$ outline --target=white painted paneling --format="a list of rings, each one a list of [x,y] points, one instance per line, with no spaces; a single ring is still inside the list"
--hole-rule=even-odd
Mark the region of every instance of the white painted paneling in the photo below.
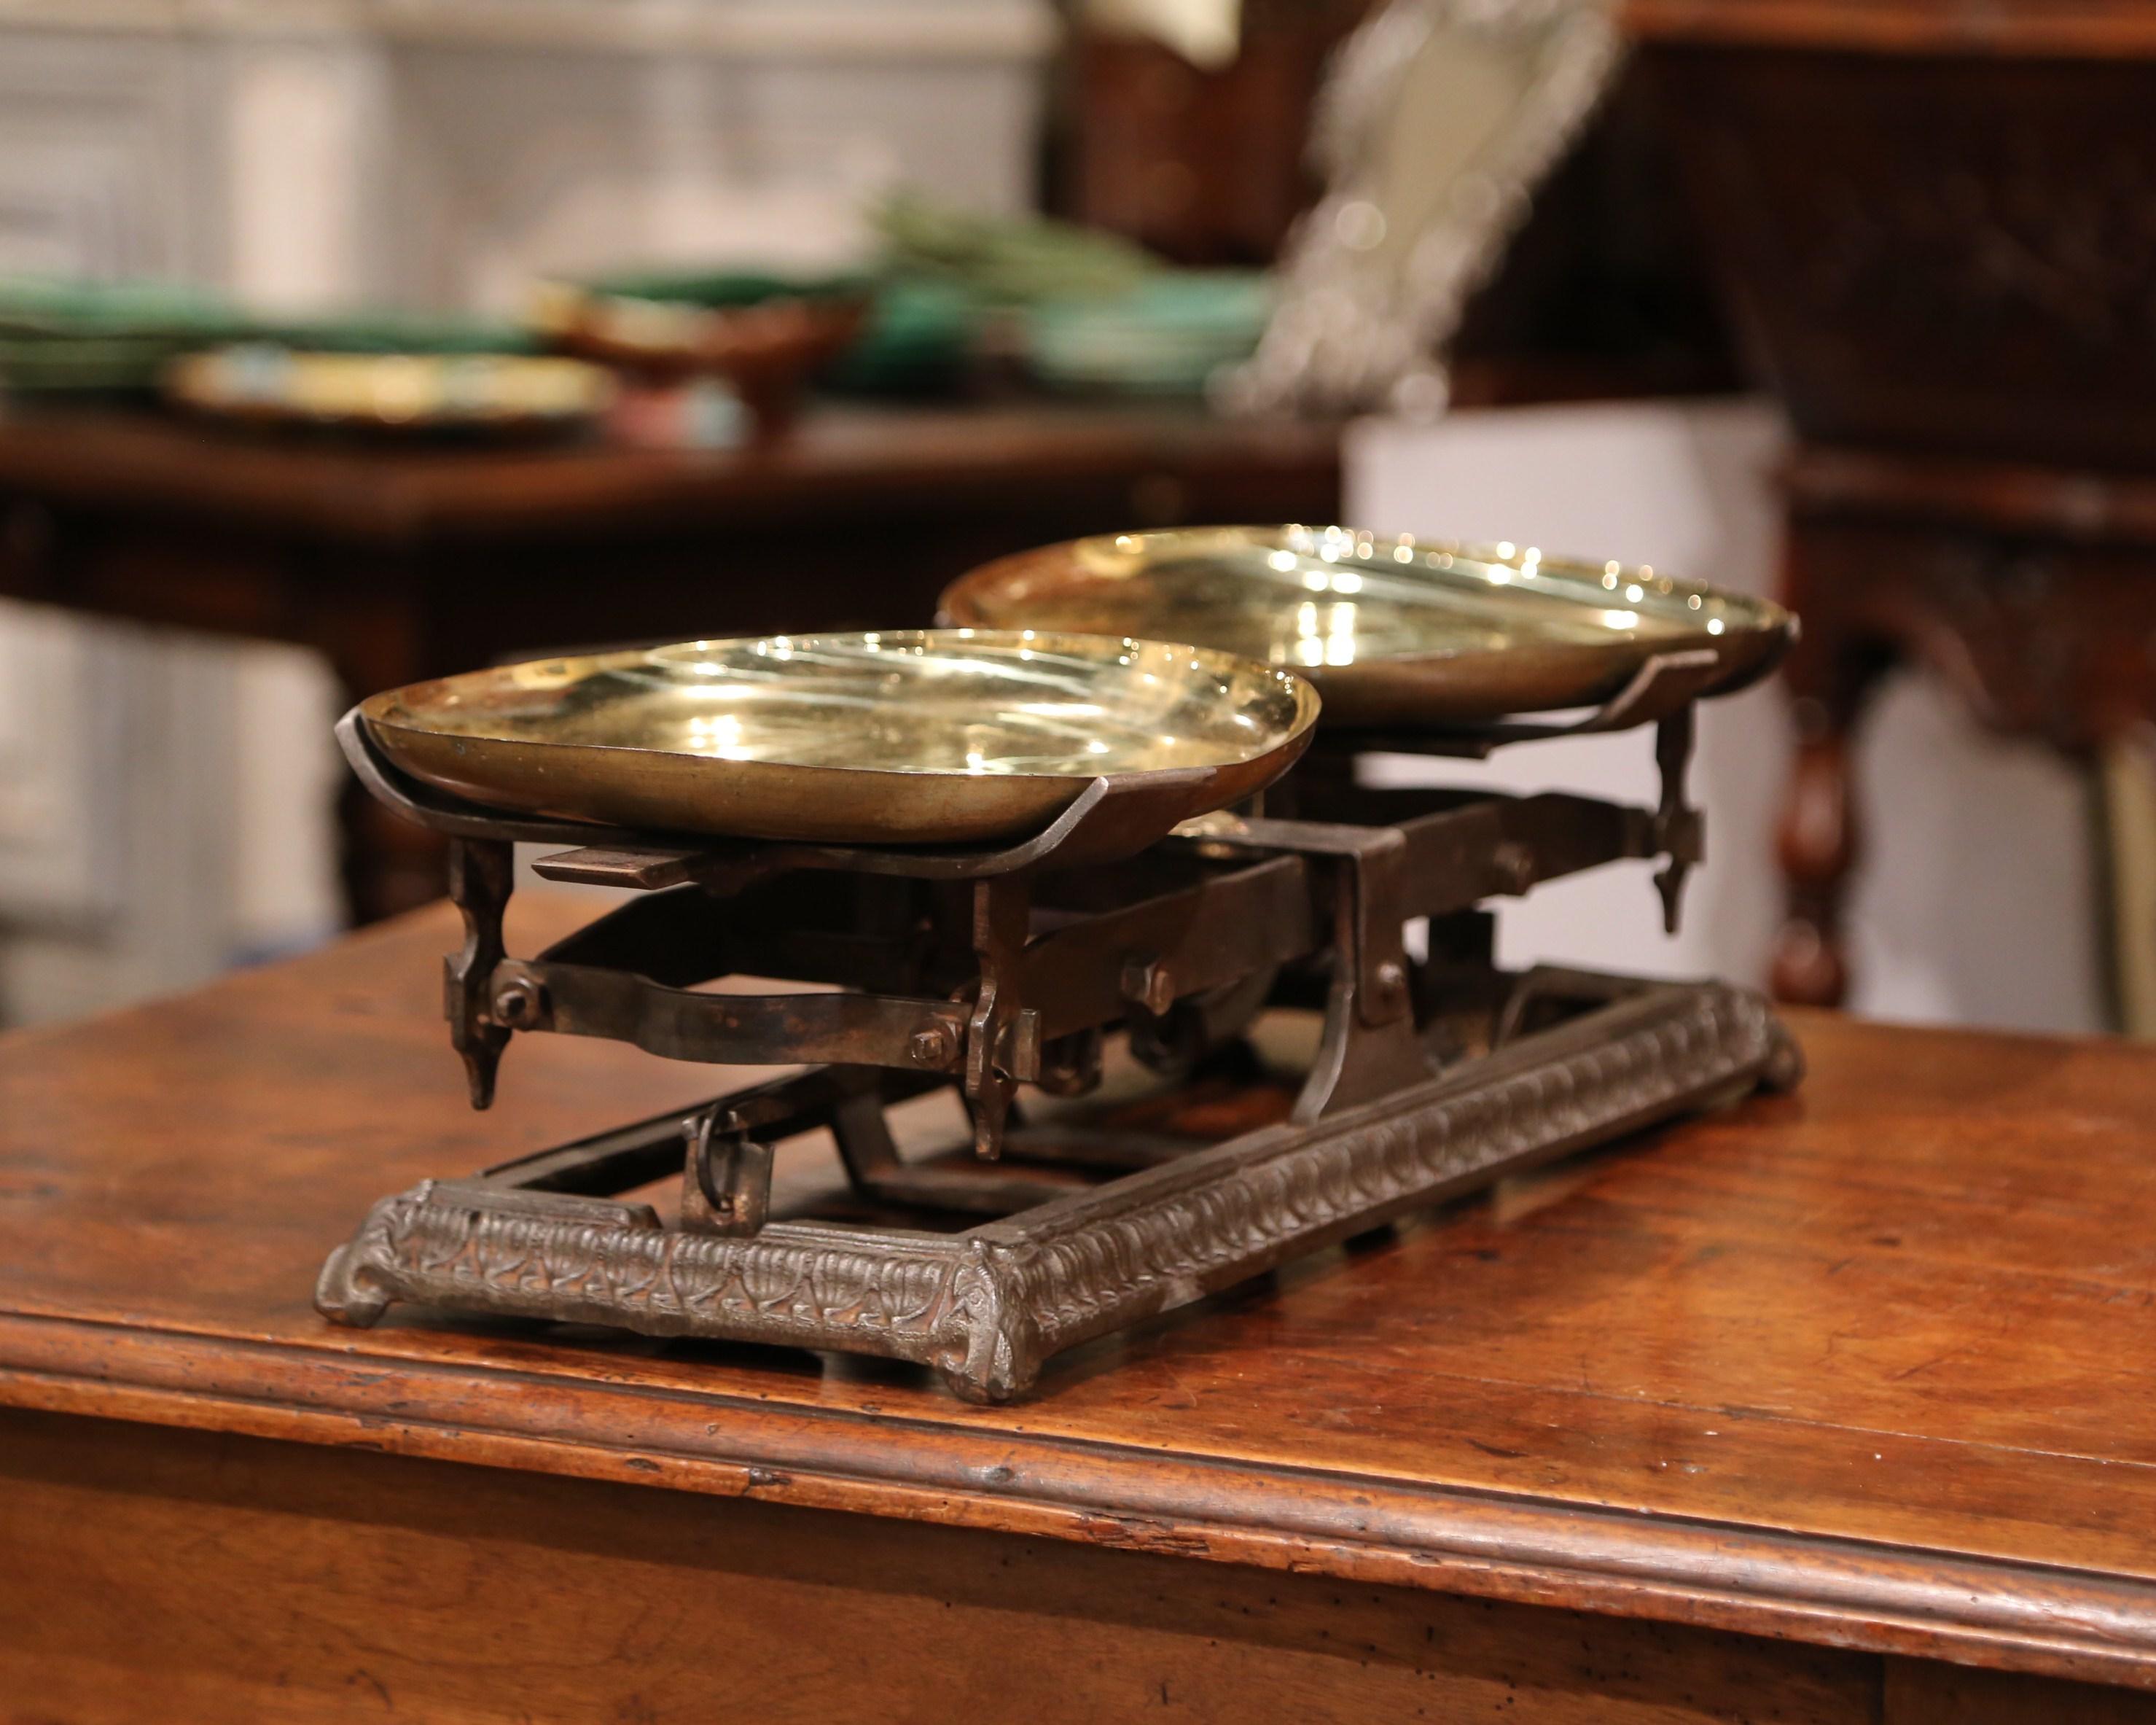
[[[216,201],[194,172],[199,154],[190,67],[184,52],[172,43],[49,31],[0,32],[0,271],[87,272],[101,275],[188,275],[199,270]]]
[[[343,701],[328,663],[311,652],[281,646],[251,645],[228,649],[234,762],[231,856],[226,889],[226,957],[252,959],[311,945],[336,932],[344,921],[334,811],[347,772],[331,734]]]
[[[701,255],[823,263],[858,247],[862,199],[899,182],[988,211],[1016,211],[1029,202],[1044,63],[1057,28],[1049,0],[0,0],[0,267],[181,275],[238,290],[264,306],[302,311],[385,292],[418,304],[515,309],[531,272]]]
[[[1858,754],[1871,843],[1851,901],[1855,1008],[1874,1016],[2071,1030],[2097,1028],[2102,1017],[2083,787],[2071,768],[2039,748],[1984,737],[1942,691],[1912,676],[1890,684],[1867,723]],[[1772,591],[1779,527],[1768,477],[1783,439],[1776,415],[1762,404],[1723,401],[1460,412],[1430,427],[1370,420],[1354,428],[1348,450],[1348,511],[1354,524],[1383,531],[1534,543],[1548,553],[1639,562],[1750,592]],[[1763,977],[1780,907],[1772,836],[1790,752],[1783,696],[1772,686],[1705,708],[1692,784],[1708,815],[1708,864],[1693,878],[1679,936],[1661,936],[1645,865],[1629,865],[1546,886],[1502,909],[1500,940],[1508,963],[1548,958],[1673,975],[1713,972],[1755,982]],[[1651,802],[1656,785],[1650,739],[1634,734],[1520,747],[1486,765],[1402,761],[1388,768],[1407,776],[1479,779],[1517,790],[1566,789]]]
[[[338,39],[360,34],[382,41],[668,54],[701,53],[749,58],[814,54],[830,58],[938,59],[1037,61],[1054,39],[1055,14],[1045,0],[0,0],[0,29],[93,32],[123,37],[234,40]]]
[[[0,921],[80,929],[94,928],[119,909],[122,888],[121,861],[97,842],[125,816],[123,717],[95,697],[123,672],[110,646],[64,613],[0,603]]]
[[[61,1018],[201,981],[236,961],[316,943],[341,924],[332,813],[342,770],[328,734],[337,699],[326,665],[298,650],[90,620],[0,602],[0,1024]]]
[[[640,263],[731,260],[823,268],[858,262],[867,241],[860,212],[872,198],[906,183],[980,209],[1014,212],[1029,202],[1040,93],[1032,68],[980,59],[680,56],[485,49],[399,47],[393,60],[393,221],[383,234],[405,299],[519,312],[535,275]]]
[[[0,625],[18,668],[28,653],[49,704],[38,711],[34,737],[58,751],[33,782],[59,797],[49,810],[67,841],[57,849],[34,845],[13,857],[31,870],[0,872],[0,1022],[23,1022],[69,1017],[121,1000],[183,986],[215,973],[228,960],[230,811],[234,774],[229,646],[109,624],[88,624],[8,607],[0,612]],[[40,856],[51,866],[38,879]]]
[[[394,142],[390,57],[377,43],[354,39],[239,40],[205,51],[202,58],[223,89],[218,171],[228,214],[228,244],[220,284],[246,304],[262,311],[305,315],[377,296],[394,286],[392,260],[401,250],[393,212],[387,208],[385,178]]]

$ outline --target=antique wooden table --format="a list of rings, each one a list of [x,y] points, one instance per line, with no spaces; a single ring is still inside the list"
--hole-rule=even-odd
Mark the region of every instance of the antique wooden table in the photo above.
[[[375,1194],[704,1094],[711,1075],[577,1038],[512,1050],[497,1113],[470,1115],[437,1020],[440,909],[181,1000],[0,1041],[0,1717],[13,1721],[895,1719],[2107,1720],[2156,1717],[2156,1055],[2126,1046],[1919,1032],[1799,1017],[1815,1070],[1803,1091],[1654,1135],[1065,1358],[1033,1400],[998,1411],[963,1406],[908,1368],[481,1323],[335,1331],[308,1304],[317,1264]],[[516,907],[524,940],[564,926],[572,913],[541,896]]]
[[[806,415],[788,439],[767,448],[708,452],[593,444],[511,451],[249,437],[146,415],[72,412],[0,419],[0,594],[157,623],[298,642],[324,652],[353,698],[420,677],[472,668],[517,651],[692,636],[926,625],[942,586],[974,563],[1059,538],[1139,526],[1336,518],[1341,503],[1338,433],[1332,426],[1226,423],[1185,409],[1015,405],[943,409],[830,408]],[[352,907],[367,919],[439,896],[443,884],[439,846],[353,791],[344,809]]]

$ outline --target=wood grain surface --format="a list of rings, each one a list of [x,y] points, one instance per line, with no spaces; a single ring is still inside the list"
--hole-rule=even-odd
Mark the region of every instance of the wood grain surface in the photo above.
[[[396,1316],[376,1332],[332,1330],[308,1304],[315,1270],[373,1197],[706,1094],[711,1074],[565,1038],[513,1047],[495,1113],[470,1115],[435,1012],[452,919],[439,909],[181,1000],[0,1041],[0,1400],[26,1408],[327,1444],[1155,1553],[2047,1674],[2156,1687],[2156,1408],[2150,1362],[2156,1278],[2156,1055],[2118,1044],[1921,1032],[1800,1016],[1813,1075],[1794,1098],[1758,1100],[1558,1170],[1067,1357],[1031,1400],[1000,1410],[964,1407],[913,1372],[854,1360]],[[528,951],[583,908],[535,894],[512,909],[512,944]]]
[[[757,1722],[1168,1719],[1197,1722],[1521,1719],[1563,1725],[1650,1725],[1764,1717],[1796,1725],[1871,1717],[1878,1661],[1835,1650],[1645,1623],[988,1532],[483,1469],[188,1434],[0,1411],[11,1503],[0,1519],[0,1718],[11,1718],[8,1692],[37,1700],[18,1717],[133,1725],[152,1694],[162,1721],[739,1719]]]
[[[1788,49],[2099,59],[2156,53],[2156,16],[2143,0],[1624,0],[1620,13],[1627,32],[1645,40],[1727,44]]]

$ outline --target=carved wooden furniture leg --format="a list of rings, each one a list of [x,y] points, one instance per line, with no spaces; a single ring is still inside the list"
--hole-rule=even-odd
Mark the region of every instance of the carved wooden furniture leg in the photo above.
[[[1860,850],[1852,734],[1863,708],[1893,659],[1892,650],[1839,610],[1833,571],[1823,569],[1811,579],[1803,523],[1792,519],[1784,578],[1784,598],[1804,619],[1805,633],[1784,669],[1791,692],[1798,751],[1779,827],[1777,852],[1786,892],[1786,914],[1773,956],[1770,987],[1776,1000],[1825,1007],[1843,1004],[1850,981],[1841,931],[1842,902]]]
[[[2099,750],[2097,763],[2100,817],[2100,862],[2108,909],[2111,952],[2107,969],[2115,1022],[2128,1037],[2156,1040],[2156,724],[2133,728]]]
[[[1845,1000],[1850,973],[1839,928],[1842,900],[1856,854],[1854,791],[1846,727],[1830,721],[1823,705],[1815,703],[1799,720],[1799,748],[1779,832],[1778,854],[1784,879],[1787,907],[1773,956],[1770,986],[1777,1000],[1823,1007],[1840,1006]]]

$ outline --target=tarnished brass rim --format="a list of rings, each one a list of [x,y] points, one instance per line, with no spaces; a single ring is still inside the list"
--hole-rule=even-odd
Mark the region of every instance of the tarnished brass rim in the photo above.
[[[1716,651],[1727,667],[1707,693],[1730,693],[1768,674],[1797,637],[1797,618],[1774,602],[1638,567],[1545,556],[1533,546],[1459,544],[1338,527],[1287,524],[1214,527],[1096,536],[1023,552],[971,569],[944,590],[938,619],[969,626],[1114,629],[1192,636],[1209,646],[1281,662],[1319,685],[1328,723],[1452,724],[1492,722],[1520,713],[1591,704],[1610,698],[1653,652],[1698,649]],[[1259,553],[1291,560],[1280,584],[1261,570],[1247,591],[1201,597],[1143,589],[1149,574],[1163,568],[1188,569],[1218,557],[1225,583],[1230,559],[1247,562]],[[1383,637],[1288,634],[1289,611],[1370,610],[1365,584],[1388,585],[1394,611]],[[1416,622],[1397,591],[1401,579],[1429,582],[1428,615]],[[1584,638],[1579,619],[1595,611],[1612,625],[1608,638]],[[1289,572],[1319,584],[1300,590],[1283,585]],[[1510,631],[1502,646],[1475,638],[1477,632]],[[1398,641],[1423,628],[1426,645]]]
[[[1140,781],[1168,792],[1168,825],[1253,794],[1286,769],[1306,744],[1320,708],[1315,688],[1294,673],[1203,646],[1047,631],[961,629],[716,640],[500,667],[389,690],[360,704],[367,733],[395,765],[424,783],[488,806],[648,829],[844,842],[945,842],[1006,837],[1044,827],[1096,779]],[[663,745],[607,734],[646,708]],[[1042,680],[1038,706],[1022,702],[1031,666]],[[902,679],[890,693],[875,686],[889,673]]]

